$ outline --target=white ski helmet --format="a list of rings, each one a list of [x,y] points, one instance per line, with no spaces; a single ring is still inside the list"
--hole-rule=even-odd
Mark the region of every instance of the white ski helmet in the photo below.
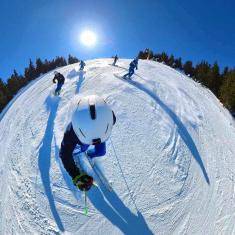
[[[96,95],[90,95],[92,96],[87,96],[80,99],[77,104],[77,107],[72,117],[72,123],[73,129],[75,133],[81,142],[85,144],[93,144],[93,145],[101,143],[107,140],[111,134],[112,128],[116,121],[116,118],[113,111],[111,109],[102,98]]]

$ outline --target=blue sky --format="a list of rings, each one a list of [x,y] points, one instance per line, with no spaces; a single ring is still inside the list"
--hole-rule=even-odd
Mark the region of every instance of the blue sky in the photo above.
[[[67,57],[69,53],[79,58],[87,59],[101,57],[109,57],[117,53],[120,57],[131,58],[137,55],[140,49],[150,48],[157,52],[165,51],[185,60],[190,59],[195,63],[204,59],[212,63],[216,60],[222,66],[235,67],[235,19],[234,14],[235,2],[223,0],[191,1],[141,0],[82,0],[42,0],[38,1],[30,0],[8,0],[2,0],[0,4],[0,77],[6,80],[15,68],[20,74],[28,64],[29,58],[51,59],[58,55]],[[86,48],[79,42],[79,34],[84,29],[90,29],[95,31],[98,36],[98,42],[95,48]]]

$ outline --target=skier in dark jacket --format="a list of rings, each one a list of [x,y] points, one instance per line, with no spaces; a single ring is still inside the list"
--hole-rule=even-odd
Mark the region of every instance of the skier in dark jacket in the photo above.
[[[117,54],[114,58],[113,64],[111,65],[115,66],[118,59],[118,58]]]
[[[60,73],[56,71],[54,73],[53,84],[54,82],[55,84],[57,79],[57,87],[55,91],[55,95],[59,95],[62,87],[65,81],[65,80],[64,76]]]
[[[80,71],[84,71],[83,70],[86,64],[85,63],[82,59],[80,62]]]
[[[76,155],[81,153],[86,152],[90,158],[104,156],[106,153],[106,146],[105,141],[110,137],[113,125],[115,124],[116,120],[114,113],[101,97],[93,95],[94,96],[88,96],[83,98],[78,101],[77,107],[72,117],[72,122],[68,126],[64,135],[63,140],[61,144],[60,154],[64,167],[71,177],[72,177],[74,185],[76,185],[80,190],[85,191],[89,190],[93,184],[93,178],[85,173],[76,165],[73,157],[73,153],[76,148]],[[87,150],[91,144],[95,148]]]
[[[130,79],[131,77],[134,73],[134,69],[136,69],[137,71],[138,67],[138,58],[135,58],[129,65],[129,69],[128,73],[123,76],[125,79],[128,78]]]

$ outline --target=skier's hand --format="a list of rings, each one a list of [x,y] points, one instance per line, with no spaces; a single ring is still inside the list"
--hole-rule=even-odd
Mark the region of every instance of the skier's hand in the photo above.
[[[81,174],[73,178],[73,182],[75,186],[76,186],[82,191],[86,191],[90,190],[91,186],[92,188],[93,182],[93,178],[85,173],[81,173]]]

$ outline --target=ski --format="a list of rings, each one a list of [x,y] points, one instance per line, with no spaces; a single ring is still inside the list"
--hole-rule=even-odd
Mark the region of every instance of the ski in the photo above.
[[[80,170],[81,168],[82,173],[83,171],[84,173],[89,175],[89,170],[84,168],[84,161],[82,164],[81,160],[82,156],[83,155],[75,153],[74,156],[74,160],[76,165]],[[95,187],[99,187],[99,186],[96,180],[93,180],[93,185],[91,186]],[[91,170],[93,170],[94,171],[89,162],[90,161],[85,161],[89,163]],[[85,157],[86,158],[87,160],[87,157]],[[86,156],[86,154],[84,155]]]
[[[111,184],[103,173],[97,165],[92,160],[87,154],[86,152],[85,156],[86,154],[86,158],[87,158],[90,165],[98,178],[98,179],[102,185],[106,188],[107,191],[112,192],[113,190],[112,186]]]
[[[117,74],[114,74],[115,77],[121,80],[128,81],[128,80],[132,80],[132,79],[126,76],[125,75],[121,76]]]

